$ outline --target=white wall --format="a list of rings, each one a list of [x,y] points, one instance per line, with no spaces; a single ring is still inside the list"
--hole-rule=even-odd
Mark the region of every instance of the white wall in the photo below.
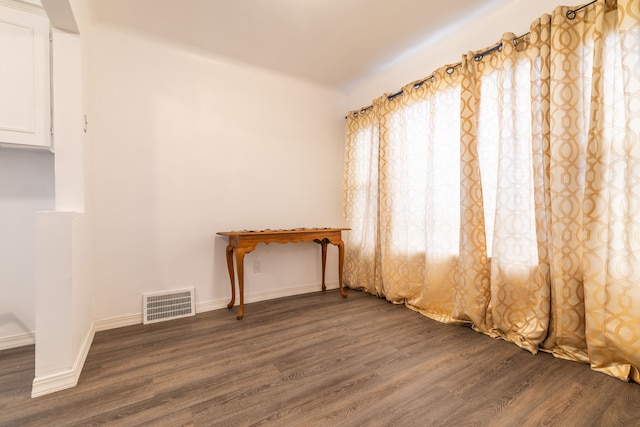
[[[55,168],[56,176],[56,211],[77,212],[84,212],[85,208],[84,191],[85,180],[84,175],[84,135],[83,130],[84,124],[82,82],[82,60],[80,35],[66,32],[53,28],[52,33],[53,42],[52,81],[53,103],[54,114],[53,119],[53,126],[54,130],[53,141],[56,154]]]
[[[519,35],[529,32],[530,23],[545,13],[551,13],[558,4],[582,4],[570,1],[560,3],[560,0],[512,0],[512,1],[491,11],[473,21],[461,26],[452,27],[449,32],[444,32],[401,60],[391,65],[382,72],[354,84],[347,92],[348,110],[358,109],[370,105],[374,99],[386,93],[395,93],[406,84],[430,76],[434,71],[442,66],[459,62],[463,54],[469,51],[477,51],[492,47],[500,41],[503,34],[509,32]]]
[[[342,225],[342,185],[345,96],[332,90],[244,64],[210,57],[106,26],[92,26],[89,39],[89,91],[87,161],[87,210],[92,220],[94,257],[95,318],[102,320],[140,314],[142,293],[195,286],[198,306],[212,308],[223,307],[231,296],[225,258],[226,239],[214,236],[217,231]],[[247,301],[320,288],[320,245],[308,244],[260,246],[245,258],[245,293]],[[327,280],[337,286],[337,251],[333,247],[328,257]],[[253,274],[253,261],[260,261],[262,273]]]
[[[54,155],[48,151],[38,151],[23,149],[4,148],[0,152],[0,349],[7,348],[34,343],[35,321],[35,264],[36,212],[42,210],[51,210],[54,206]]]

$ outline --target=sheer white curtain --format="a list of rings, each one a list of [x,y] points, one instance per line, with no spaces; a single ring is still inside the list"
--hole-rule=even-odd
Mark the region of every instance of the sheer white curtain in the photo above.
[[[351,229],[345,238],[350,249],[346,252],[344,262],[344,281],[375,295],[383,296],[379,262],[379,230],[378,209],[379,187],[378,183],[379,125],[372,108],[356,112],[351,112],[347,118],[347,138],[345,148],[345,188],[343,205],[345,221]]]

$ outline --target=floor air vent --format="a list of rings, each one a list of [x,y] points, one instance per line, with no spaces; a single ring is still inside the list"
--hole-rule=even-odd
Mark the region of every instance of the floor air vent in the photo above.
[[[175,291],[150,293],[143,295],[143,323],[147,324],[195,315],[194,288]]]

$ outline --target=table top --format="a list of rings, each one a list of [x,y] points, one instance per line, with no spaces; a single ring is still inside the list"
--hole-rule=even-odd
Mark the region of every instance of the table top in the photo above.
[[[255,236],[266,235],[289,234],[294,234],[298,233],[302,234],[307,233],[337,232],[345,230],[350,230],[350,228],[334,228],[330,227],[312,228],[308,228],[300,227],[302,228],[270,230],[272,229],[258,230],[247,230],[223,232],[217,232],[218,235],[227,236]]]

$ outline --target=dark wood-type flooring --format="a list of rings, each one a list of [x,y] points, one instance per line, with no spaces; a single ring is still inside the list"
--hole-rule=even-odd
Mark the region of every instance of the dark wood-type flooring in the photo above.
[[[137,325],[97,333],[77,387],[34,399],[29,397],[34,373],[34,346],[0,351],[0,426],[86,426],[105,425],[140,426],[238,426],[261,425],[288,426],[601,426],[640,425],[640,384],[627,383],[591,370],[588,365],[556,359],[547,354],[533,355],[510,343],[490,338],[466,327],[441,324],[412,311],[358,291],[351,291],[345,300],[335,290],[247,304],[244,320],[237,321],[234,310],[221,309],[189,318],[143,326]]]

